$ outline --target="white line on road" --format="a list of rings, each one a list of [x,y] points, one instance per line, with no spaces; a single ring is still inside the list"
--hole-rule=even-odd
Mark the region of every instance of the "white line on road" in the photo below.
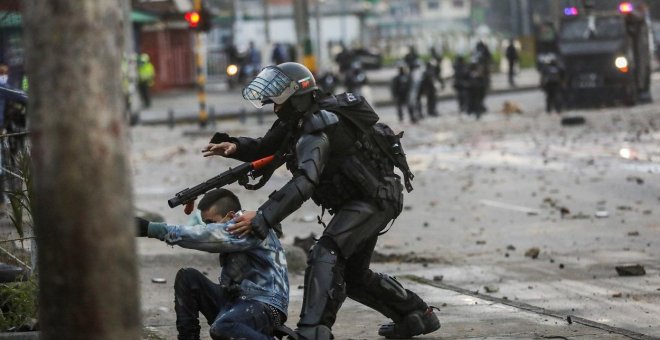
[[[533,215],[538,215],[539,211],[536,209],[534,209],[522,206],[514,205],[506,203],[487,200],[480,200],[480,203],[485,204],[483,205],[499,208],[515,211],[521,212]]]

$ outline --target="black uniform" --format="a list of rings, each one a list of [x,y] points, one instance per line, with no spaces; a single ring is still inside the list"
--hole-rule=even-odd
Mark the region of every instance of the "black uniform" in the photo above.
[[[411,82],[410,75],[400,68],[400,72],[392,79],[391,84],[391,93],[396,105],[398,117],[400,122],[404,121],[403,120],[403,107],[407,105],[408,94],[410,90]],[[410,119],[412,123],[415,123],[417,120],[413,112],[409,111],[410,115]]]
[[[420,86],[420,90],[418,93],[418,97],[426,96],[427,114],[430,116],[437,116],[438,114],[436,109],[437,97],[437,89],[435,85],[436,72],[433,66],[427,62],[425,71],[423,72]]]
[[[564,69],[555,62],[552,62],[544,67],[542,71],[541,82],[542,88],[546,95],[546,112],[551,113],[553,109],[558,113],[561,113],[563,100],[562,96],[564,76]]]
[[[402,210],[403,198],[401,178],[393,172],[393,163],[363,131],[376,123],[378,116],[364,99],[351,93],[311,101],[300,114],[288,106],[278,112],[279,118],[262,138],[237,137],[229,140],[237,145],[237,150],[231,157],[244,161],[252,161],[283,150],[288,157],[285,163],[294,176],[286,185],[271,194],[268,201],[261,206],[252,222],[253,232],[276,225],[310,198],[333,215],[318,242],[310,251],[305,278],[305,291],[298,332],[301,339],[328,339],[338,310],[347,296],[372,308],[392,319],[396,323],[383,326],[379,333],[386,336],[405,337],[427,333],[439,328],[439,322],[427,304],[416,294],[404,288],[393,277],[371,271],[369,264],[379,234]],[[348,119],[339,112],[349,107],[354,118]]]

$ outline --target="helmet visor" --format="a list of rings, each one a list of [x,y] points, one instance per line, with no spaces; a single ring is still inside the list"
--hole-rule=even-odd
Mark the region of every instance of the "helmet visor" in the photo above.
[[[243,97],[251,103],[257,108],[261,108],[265,104],[272,102],[279,104],[283,103],[297,91],[298,85],[279,69],[273,66],[268,66],[259,73],[252,82],[245,87],[242,92]]]

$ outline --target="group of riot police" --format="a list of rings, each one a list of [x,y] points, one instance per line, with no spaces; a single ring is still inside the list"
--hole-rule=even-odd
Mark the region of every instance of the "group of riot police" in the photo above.
[[[422,103],[422,98],[426,99],[426,114],[432,117],[439,116],[436,108],[437,98],[437,90],[436,81],[444,90],[445,84],[441,74],[442,59],[442,55],[436,52],[435,48],[431,48],[430,53],[431,59],[424,64],[424,68],[421,67],[421,62],[415,48],[411,46],[409,51],[404,58],[403,63],[398,69],[398,73],[391,81],[391,91],[397,110],[398,116],[400,121],[404,121],[404,108],[407,110],[411,123],[415,123],[424,118]]]
[[[397,75],[392,79],[391,90],[400,122],[404,120],[404,107],[408,111],[410,122],[415,123],[423,118],[422,98],[426,98],[426,110],[428,116],[439,116],[436,108],[437,98],[437,82],[443,90],[445,85],[441,72],[442,57],[437,54],[433,47],[430,51],[430,60],[425,63],[425,67],[422,70],[420,59],[412,46],[409,52],[403,59],[404,63],[399,67]],[[486,44],[480,42],[476,45],[471,62],[467,62],[464,56],[457,56],[454,62],[453,86],[455,90],[460,112],[472,115],[479,119],[486,110],[484,103],[485,97],[490,85],[490,65],[492,61],[492,56]]]

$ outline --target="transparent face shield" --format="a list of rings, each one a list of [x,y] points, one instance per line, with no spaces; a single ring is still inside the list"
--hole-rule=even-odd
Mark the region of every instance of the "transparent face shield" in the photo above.
[[[282,104],[298,90],[299,86],[296,82],[292,80],[279,69],[273,66],[268,66],[261,71],[250,84],[245,87],[242,92],[242,96],[257,108],[262,108],[264,104],[273,102],[276,104]]]

